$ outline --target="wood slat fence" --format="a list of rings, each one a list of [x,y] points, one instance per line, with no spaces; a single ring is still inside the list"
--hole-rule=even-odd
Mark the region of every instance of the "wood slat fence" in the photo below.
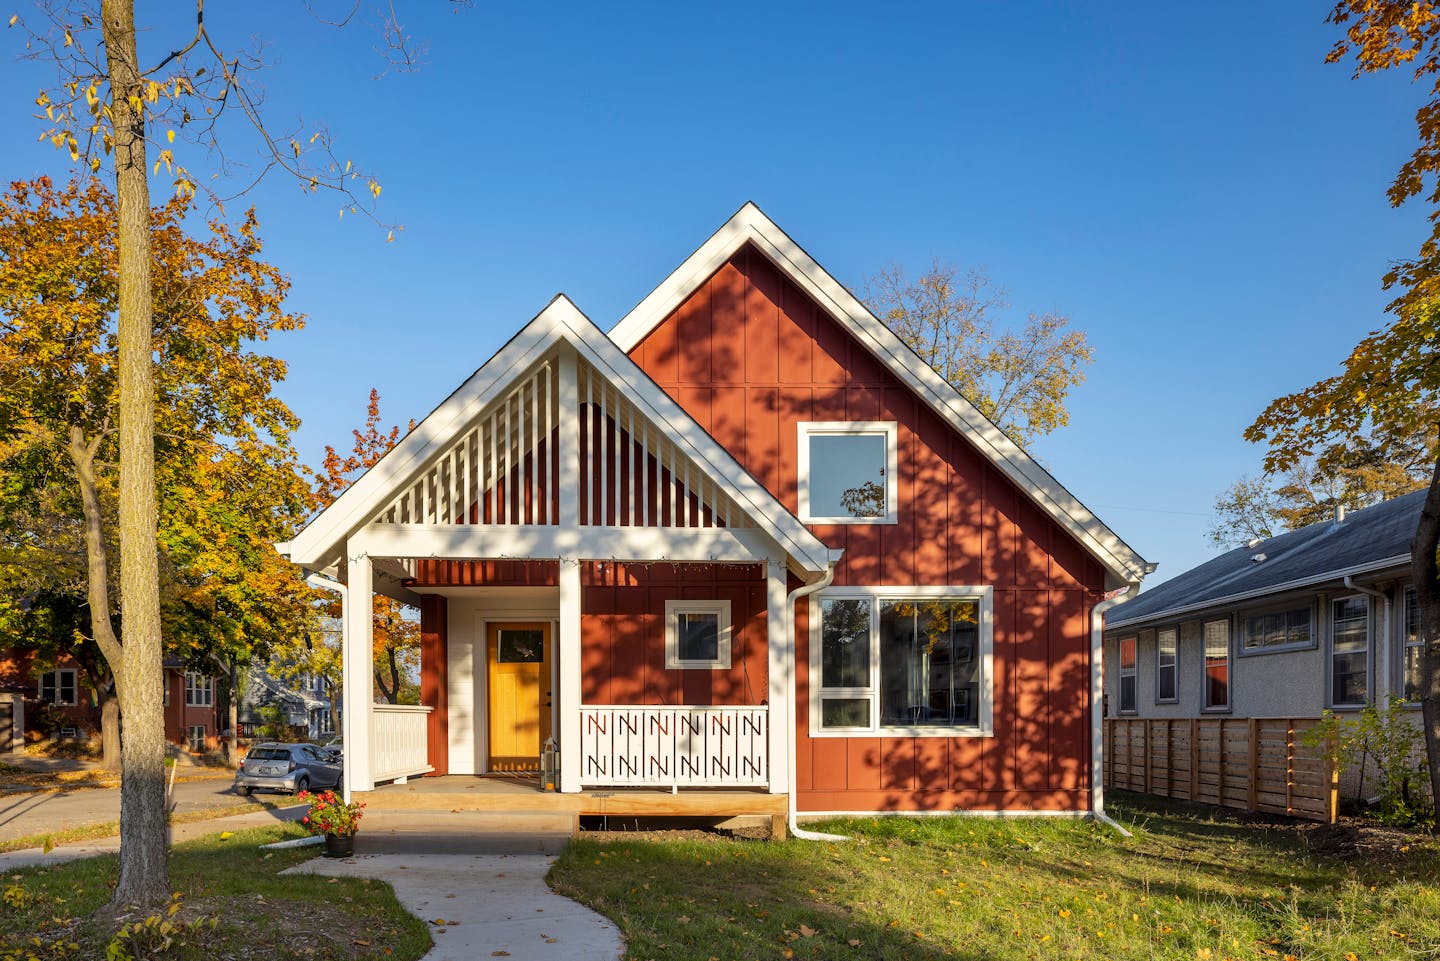
[[[1129,791],[1333,823],[1338,808],[1338,773],[1327,759],[1300,743],[1303,733],[1318,722],[1319,718],[1209,718],[1191,719],[1107,718],[1104,723],[1106,788]]]

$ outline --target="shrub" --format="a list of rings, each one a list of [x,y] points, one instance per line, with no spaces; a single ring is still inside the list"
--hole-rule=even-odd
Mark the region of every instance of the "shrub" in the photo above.
[[[180,895],[175,894],[164,915],[153,915],[121,927],[106,947],[106,961],[163,961],[200,956],[204,951],[208,937],[218,925],[217,917],[201,917],[187,922],[174,919],[181,906]]]
[[[1423,749],[1423,733],[1409,718],[1410,712],[1400,699],[1391,697],[1383,709],[1369,704],[1352,719],[1343,718],[1328,710],[1323,713],[1321,722],[1303,735],[1302,742],[1308,747],[1321,750],[1341,771],[1358,762],[1363,776],[1366,759],[1373,760],[1378,773],[1379,794],[1376,815],[1381,822],[1403,826],[1430,827],[1435,823],[1435,810],[1425,794],[1429,779],[1428,760]]]

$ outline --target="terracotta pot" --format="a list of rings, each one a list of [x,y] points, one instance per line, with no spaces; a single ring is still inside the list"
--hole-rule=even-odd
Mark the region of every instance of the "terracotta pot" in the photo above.
[[[326,834],[325,839],[325,856],[333,858],[345,858],[353,856],[354,850],[354,835],[342,835]]]

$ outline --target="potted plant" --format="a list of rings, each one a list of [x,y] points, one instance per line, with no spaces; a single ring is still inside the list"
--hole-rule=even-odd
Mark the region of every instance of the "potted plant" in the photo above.
[[[344,802],[334,791],[320,792],[301,791],[297,796],[300,800],[309,802],[310,807],[302,822],[313,835],[323,835],[325,839],[325,854],[329,857],[340,858],[353,856],[354,840],[365,805],[359,802]]]

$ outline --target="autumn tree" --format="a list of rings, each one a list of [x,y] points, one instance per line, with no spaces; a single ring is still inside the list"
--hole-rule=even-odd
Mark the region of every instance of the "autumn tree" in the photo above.
[[[373,600],[373,670],[376,687],[389,703],[400,703],[405,679],[418,670],[419,642],[419,625],[411,608],[392,598],[377,594]],[[402,438],[401,428],[396,424],[387,431],[382,428],[378,389],[371,388],[364,428],[352,430],[353,442],[351,451],[343,457],[332,445],[326,445],[322,468],[318,475],[316,496],[321,506],[328,506],[360,475],[378,462]],[[414,430],[415,422],[410,420],[405,431]],[[332,616],[340,616],[337,608],[331,610]]]
[[[1215,499],[1216,521],[1207,533],[1214,545],[1231,548],[1257,538],[1266,538],[1333,518],[1337,510],[1356,511],[1426,486],[1434,450],[1433,424],[1440,413],[1439,408],[1417,419],[1427,430],[1409,437],[1374,432],[1348,437],[1326,447],[1319,455],[1302,458],[1282,472],[1240,478]]]
[[[36,98],[47,140],[91,171],[113,175],[115,202],[117,397],[114,431],[118,440],[118,510],[121,641],[106,649],[124,716],[120,870],[114,904],[157,904],[169,895],[164,818],[163,720],[159,682],[162,648],[155,470],[155,388],[151,354],[153,297],[149,178],[164,169],[179,196],[189,196],[211,179],[194,175],[179,150],[189,143],[193,156],[214,166],[217,178],[235,172],[233,138],[250,139],[260,162],[246,170],[241,192],[273,170],[285,172],[308,190],[333,192],[349,212],[368,211],[381,190],[378,182],[335,154],[329,132],[321,126],[287,127],[283,134],[267,123],[255,76],[266,66],[258,50],[235,50],[208,28],[203,0],[187,10],[184,5],[159,5],[156,23],[138,31],[133,0],[76,0],[39,0],[34,17],[11,16],[8,25],[24,35],[26,56],[53,64],[58,78]],[[393,2],[380,19],[387,68],[412,69],[418,51],[396,18]],[[357,2],[346,12],[327,22],[344,27],[360,9]],[[145,37],[147,57],[142,61],[139,37]]]
[[[964,270],[935,260],[927,271],[912,279],[901,267],[893,265],[870,279],[861,293],[864,304],[944,379],[1022,447],[1069,422],[1065,402],[1070,390],[1085,380],[1085,367],[1092,362],[1093,352],[1083,331],[1070,329],[1068,317],[1052,312],[1031,314],[1019,330],[998,326],[999,315],[1009,307],[1005,290],[995,285],[983,270]]]
[[[115,198],[95,179],[57,187],[45,179],[12,185],[0,198],[0,426],[0,504],[7,509],[8,564],[49,578],[50,589],[79,588],[87,611],[89,635],[114,677],[119,711],[108,723],[122,717],[122,804],[145,810],[130,763],[147,710],[154,711],[161,762],[155,784],[162,790],[157,826],[144,821],[136,831],[159,830],[160,871],[164,863],[162,664],[164,647],[140,670],[124,620],[124,580],[111,574],[125,503],[113,467],[125,440],[119,431],[118,315],[122,298]],[[155,255],[151,273],[153,333],[147,353],[159,357],[151,384],[161,401],[154,429],[159,441],[151,472],[156,489],[154,557],[157,611],[191,630],[171,646],[189,655],[250,642],[282,624],[287,591],[256,576],[256,570],[289,571],[285,565],[269,562],[270,541],[303,515],[309,494],[288,445],[296,418],[270,390],[284,372],[284,362],[252,351],[249,345],[279,332],[298,329],[302,319],[283,308],[288,281],[260,258],[261,246],[253,213],[234,225],[212,220],[203,238],[186,232],[190,201],[179,197],[151,211],[147,219]],[[8,512],[29,504],[31,524]]]

